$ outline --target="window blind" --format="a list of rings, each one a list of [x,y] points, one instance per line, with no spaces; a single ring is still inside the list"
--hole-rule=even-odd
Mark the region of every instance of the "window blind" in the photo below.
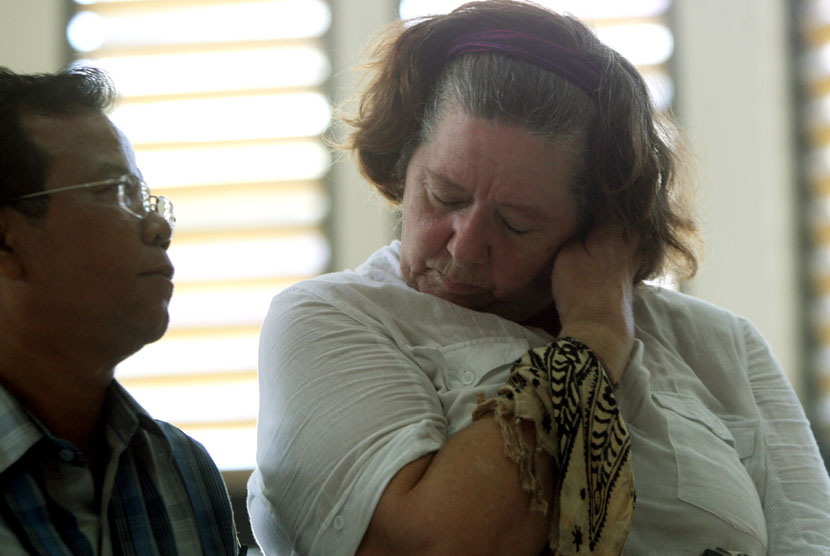
[[[807,342],[812,355],[808,360],[807,376],[809,397],[806,401],[815,433],[824,453],[825,461],[830,462],[830,2],[823,0],[804,0],[798,4],[798,34],[802,48],[798,71],[800,75],[802,106],[801,123],[805,162],[802,166],[804,187],[803,196],[806,218],[803,231],[806,247],[806,270],[808,327]]]
[[[168,334],[117,366],[116,377],[154,417],[170,421],[204,444],[221,470],[252,469],[254,464],[258,395],[256,371],[259,328],[273,296],[288,285],[327,270],[330,258],[329,245],[323,229],[329,202],[323,180],[330,166],[330,155],[321,138],[331,121],[331,107],[322,89],[332,70],[323,44],[331,22],[331,10],[324,0],[75,0],[75,12],[66,31],[78,64],[99,66],[111,74],[122,98],[110,116],[134,144],[138,164],[153,192],[167,196],[175,203],[177,225],[169,253],[176,268]]]

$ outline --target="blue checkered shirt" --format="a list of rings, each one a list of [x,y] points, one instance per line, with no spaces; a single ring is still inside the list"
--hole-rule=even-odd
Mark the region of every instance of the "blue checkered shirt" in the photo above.
[[[78,556],[238,555],[240,551],[226,487],[216,467],[202,446],[171,425],[151,418],[116,381],[108,391],[106,406],[106,439],[111,452],[99,498],[90,472],[80,452],[73,444],[55,437],[6,390],[0,387],[0,543],[0,551],[5,556],[21,555]]]

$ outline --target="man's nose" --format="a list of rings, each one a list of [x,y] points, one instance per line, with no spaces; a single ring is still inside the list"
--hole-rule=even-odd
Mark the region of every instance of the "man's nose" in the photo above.
[[[157,245],[162,247],[166,250],[169,246],[172,238],[172,229],[169,223],[160,215],[154,212],[151,212],[141,219],[141,226],[142,240],[149,245]]]

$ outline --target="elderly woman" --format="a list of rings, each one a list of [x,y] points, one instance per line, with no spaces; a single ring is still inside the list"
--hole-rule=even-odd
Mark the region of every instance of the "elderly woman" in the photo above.
[[[249,504],[255,536],[267,554],[335,555],[360,554],[624,554],[697,555],[718,547],[749,554],[827,554],[830,549],[830,486],[803,411],[763,339],[749,322],[701,301],[642,282],[670,268],[694,272],[693,224],[677,201],[673,136],[657,124],[644,82],[633,67],[577,21],[524,2],[497,0],[467,4],[451,13],[392,28],[380,40],[349,140],[366,178],[402,210],[402,238],[377,251],[360,268],[295,284],[275,298],[261,335],[258,467],[249,482]]]

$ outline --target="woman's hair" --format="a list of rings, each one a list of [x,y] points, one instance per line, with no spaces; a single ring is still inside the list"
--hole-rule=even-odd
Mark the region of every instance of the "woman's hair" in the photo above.
[[[690,278],[698,266],[693,248],[697,230],[676,190],[678,157],[669,142],[680,145],[680,135],[663,123],[657,122],[646,85],[638,72],[627,60],[605,45],[579,20],[552,12],[527,1],[492,0],[465,4],[449,14],[422,18],[409,24],[396,23],[376,38],[366,68],[368,81],[360,96],[356,114],[342,118],[353,128],[344,146],[355,151],[361,172],[388,199],[397,205],[402,201],[407,165],[416,148],[428,138],[447,106],[458,106],[470,115],[525,128],[542,142],[569,147],[578,156],[578,169],[572,188],[583,226],[587,228],[600,213],[609,213],[622,222],[627,233],[639,238],[640,269],[637,281],[660,274],[667,262]],[[459,42],[470,36],[474,46],[482,36],[511,36],[529,37],[545,49],[552,45],[558,58],[551,67],[535,53],[515,55],[510,49],[469,47],[456,54]]]
[[[52,74],[19,74],[0,66],[0,203],[7,204],[10,200],[25,194],[43,190],[50,163],[48,157],[30,136],[23,124],[23,114],[37,114],[49,116],[66,116],[89,110],[103,113],[113,105],[117,95],[111,80],[102,70],[90,67],[74,67]],[[32,217],[39,217],[44,214],[48,205],[48,197],[13,203],[16,209]]]

